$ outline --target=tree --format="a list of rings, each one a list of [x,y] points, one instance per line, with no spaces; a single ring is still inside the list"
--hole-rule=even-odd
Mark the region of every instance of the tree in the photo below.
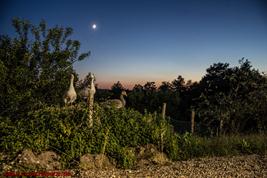
[[[78,81],[77,80],[76,88],[77,86],[77,90],[81,90],[85,88],[88,88],[89,84],[90,86],[91,79],[91,75],[90,77],[91,73],[89,72],[85,77],[85,78]],[[96,80],[97,79],[94,79],[94,83]],[[96,86],[95,86],[96,88],[98,87]]]
[[[151,93],[156,92],[157,87],[156,86],[155,82],[148,82],[143,86],[145,87],[143,87],[145,92],[147,93]]]
[[[115,82],[111,88],[112,91],[115,96],[119,96],[123,90],[125,90],[121,83],[120,82],[119,80],[116,84]]]
[[[142,92],[144,90],[142,85],[138,84],[136,84],[133,88],[133,92]]]
[[[180,75],[173,81],[172,82],[173,90],[181,93],[185,90],[185,82],[184,78]]]
[[[159,91],[164,92],[171,92],[172,90],[172,84],[169,82],[163,81],[165,82],[161,82],[163,83],[159,86]]]
[[[230,68],[228,64],[217,63],[207,69],[207,73],[200,82],[200,89],[202,93],[199,101],[197,105],[199,116],[214,133],[218,127],[220,132],[221,133],[233,133],[248,131],[252,130],[266,122],[266,117],[264,116],[264,112],[260,106],[267,107],[265,99],[257,100],[260,98],[266,98],[266,79],[257,70],[253,69],[248,60],[241,59],[239,62],[241,66]]]
[[[144,112],[145,105],[144,104],[144,90],[142,85],[138,84],[136,84],[133,88],[133,89],[128,95],[128,105],[129,107],[134,108],[140,112]]]
[[[37,26],[33,25],[28,21],[17,18],[13,20],[13,26],[15,29],[17,35],[12,38],[6,35],[0,35],[0,69],[4,74],[5,77],[1,78],[0,108],[1,115],[15,116],[19,114],[25,114],[30,110],[37,108],[44,104],[54,105],[62,103],[62,97],[69,84],[70,74],[73,73],[77,76],[71,65],[75,62],[83,60],[90,55],[90,52],[79,54],[80,42],[76,40],[71,40],[70,37],[73,32],[72,28],[65,28],[57,26],[52,28],[48,28],[46,22],[42,20]]]

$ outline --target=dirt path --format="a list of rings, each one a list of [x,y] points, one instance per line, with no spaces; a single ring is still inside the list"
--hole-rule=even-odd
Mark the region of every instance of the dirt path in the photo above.
[[[245,156],[221,157],[203,158],[195,159],[188,161],[182,161],[170,163],[167,165],[162,166],[156,165],[151,165],[140,168],[133,170],[111,169],[113,170],[94,170],[82,171],[72,176],[77,177],[127,177],[165,177],[163,178],[172,177],[176,177],[185,178],[189,177],[196,178],[213,178],[220,177],[224,178],[233,177],[241,177],[239,178],[252,177],[267,178],[267,155],[263,156],[255,155],[249,155]]]

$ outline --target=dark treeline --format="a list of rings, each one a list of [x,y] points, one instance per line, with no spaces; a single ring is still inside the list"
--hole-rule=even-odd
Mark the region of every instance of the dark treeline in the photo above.
[[[131,91],[128,91],[127,106],[135,109],[142,113],[147,112],[161,112],[161,107],[163,102],[167,103],[166,115],[169,116],[171,121],[177,130],[185,130],[178,127],[188,127],[188,125],[179,125],[179,122],[186,121],[190,121],[191,110],[195,110],[196,114],[196,119],[201,133],[210,134],[261,132],[266,131],[267,121],[267,79],[265,75],[254,69],[249,61],[242,58],[239,62],[239,66],[231,67],[226,63],[217,63],[210,66],[206,71],[206,75],[198,82],[185,81],[183,77],[179,76],[171,82],[164,82],[157,88],[154,82],[148,82],[144,85],[136,84]],[[117,82],[112,86],[111,90],[103,90],[99,89],[96,96],[96,101],[101,101],[110,98],[117,98],[122,90],[125,90],[121,83]]]

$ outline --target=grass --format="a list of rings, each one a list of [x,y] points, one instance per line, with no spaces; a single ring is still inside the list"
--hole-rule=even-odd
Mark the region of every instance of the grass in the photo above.
[[[267,134],[260,134],[238,135],[231,135],[216,137],[205,137],[193,136],[187,133],[178,137],[178,141],[180,150],[180,159],[188,159],[197,157],[214,156],[228,156],[233,155],[254,154],[266,154],[267,146]]]

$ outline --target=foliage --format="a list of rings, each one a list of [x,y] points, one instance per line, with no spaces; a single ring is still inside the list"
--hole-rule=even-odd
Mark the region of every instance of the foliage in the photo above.
[[[13,122],[6,118],[1,118],[1,135],[2,135],[0,147],[3,151],[14,156],[25,148],[29,148],[36,152],[40,152],[46,150],[52,150],[60,154],[63,162],[67,167],[76,163],[78,158],[87,153],[97,154],[102,153],[106,154],[110,157],[116,159],[120,167],[130,167],[134,165],[136,159],[132,151],[128,149],[143,145],[150,143],[158,144],[160,140],[159,135],[159,130],[162,129],[169,133],[164,136],[164,143],[166,151],[169,155],[175,155],[173,147],[177,147],[177,145],[168,143],[174,143],[171,131],[167,121],[164,122],[164,125],[158,126],[160,118],[156,115],[147,114],[143,115],[136,111],[131,109],[125,109],[117,110],[112,108],[104,109],[96,104],[95,109],[94,120],[95,124],[92,130],[87,127],[87,107],[81,103],[74,106],[60,107],[45,107],[39,110],[30,112],[27,117]]]
[[[84,60],[90,53],[83,53],[79,55],[80,42],[76,40],[71,40],[70,37],[73,31],[72,28],[65,28],[57,26],[52,28],[48,28],[46,22],[42,21],[37,25],[32,25],[29,21],[18,19],[13,19],[13,26],[17,34],[14,38],[4,35],[0,36],[0,71],[1,77],[0,110],[1,116],[11,116],[12,118],[24,115],[29,111],[38,108],[44,104],[54,105],[62,102],[62,96],[69,84],[70,73],[76,73],[73,71],[72,64],[76,61]]]
[[[124,90],[125,90],[121,83],[120,82],[119,80],[118,82],[114,84],[111,88],[111,90],[115,96],[118,96],[116,97],[120,96],[120,95],[123,89]]]
[[[241,59],[240,62],[240,67],[236,67],[230,68],[228,64],[217,63],[207,69],[207,73],[200,82],[202,93],[196,106],[201,122],[210,128],[210,133],[215,133],[218,127],[220,134],[227,133],[238,133],[248,131],[261,131],[266,130],[266,121],[267,123],[266,112],[263,108],[267,108],[266,102],[267,98],[267,80],[257,70],[253,69],[248,60]]]
[[[177,119],[186,120],[190,118],[188,113],[193,107],[197,112],[198,134],[212,135],[217,133],[226,134],[232,134],[258,132],[263,133],[266,131],[267,119],[266,120],[267,84],[267,78],[257,70],[253,69],[249,61],[243,59],[239,60],[240,66],[234,67],[229,67],[229,64],[219,63],[213,65],[207,69],[207,73],[199,83],[188,81],[187,82],[180,76],[172,82],[164,82],[157,89],[154,82],[147,82],[144,86],[140,85],[136,85],[128,96],[128,107],[134,108],[143,113],[149,112],[160,111],[160,107],[163,102],[167,102],[167,115],[171,116],[171,120]],[[203,138],[190,135],[187,133],[176,137],[168,138],[169,142],[164,142],[165,151],[167,152],[173,149],[172,153],[167,154],[173,159],[184,159],[206,155],[222,155],[248,153],[263,153],[266,149],[266,144],[263,144],[265,140],[260,136],[258,141],[252,142],[250,137],[236,136],[214,138]],[[159,149],[161,142],[160,137],[162,123],[158,122],[158,127],[153,129],[153,138],[157,138]],[[174,144],[176,146],[167,147]]]
[[[266,111],[267,105],[267,78],[257,70],[251,67],[251,63],[243,58],[239,62],[240,66],[231,67],[226,63],[217,63],[210,66],[207,70],[207,74],[203,77],[199,83],[195,82],[193,84],[190,80],[186,82],[181,75],[171,82],[164,82],[157,88],[154,82],[148,82],[144,85],[137,84],[129,94],[127,99],[127,106],[135,109],[142,113],[146,111],[153,112],[155,111],[160,112],[163,101],[167,103],[166,115],[171,117],[172,123],[177,123],[180,121],[189,121],[190,117],[190,110],[195,109],[197,113],[196,120],[202,128],[207,129],[201,129],[199,134],[210,135],[216,135],[230,133],[261,132],[265,132],[267,123]],[[181,130],[178,125],[174,125],[176,130]]]
[[[159,112],[161,111],[161,107],[163,102],[166,102],[167,104],[166,114],[171,117],[174,118],[184,119],[185,117],[185,113],[187,113],[182,110],[188,106],[188,105],[185,106],[186,103],[182,103],[184,95],[183,96],[184,92],[181,88],[174,89],[174,85],[168,82],[162,82],[162,85],[157,89],[155,82],[147,82],[144,86],[140,85],[135,85],[133,89],[129,94],[128,99],[128,106],[136,109],[140,112],[144,113],[145,110],[151,112],[157,111]]]
[[[190,158],[206,156],[218,156],[256,153],[257,154],[265,154],[267,149],[267,144],[266,135],[231,136],[213,137],[199,137],[187,133],[179,135],[175,134],[171,126],[168,122],[156,114],[149,114],[147,113],[143,115],[138,112],[131,109],[125,109],[117,110],[112,108],[104,109],[96,104],[95,109],[94,120],[95,124],[93,128],[89,129],[87,125],[87,110],[86,106],[82,104],[65,107],[48,107],[35,111],[30,112],[27,118],[18,120],[15,122],[7,118],[1,117],[0,132],[1,136],[0,149],[12,159],[21,151],[27,147],[38,153],[42,151],[49,150],[57,152],[61,156],[61,160],[65,168],[78,164],[78,161],[81,156],[88,153],[95,154],[106,154],[117,162],[119,167],[126,168],[134,167],[137,159],[134,151],[136,147],[151,144],[157,145],[158,149],[166,153],[171,160],[185,160]]]
[[[161,140],[159,135],[163,130],[169,134],[164,134],[164,140],[163,144],[168,155],[175,155],[178,145],[169,143],[174,143],[175,135],[172,131],[170,125],[167,121],[162,119],[159,115],[146,113],[143,115],[136,111],[132,109],[118,110],[111,108],[105,108],[105,110],[101,110],[104,108],[99,108],[98,112],[101,119],[101,128],[110,128],[109,139],[106,150],[109,155],[113,155],[114,158],[117,159],[122,167],[126,167],[133,166],[135,162],[135,156],[133,156],[133,150],[130,148],[136,148],[134,147],[145,145],[150,143],[157,144],[160,150],[160,146],[159,144]]]
[[[100,89],[96,88],[97,91],[96,92],[94,96],[95,101],[100,102],[104,102],[109,99],[113,98],[113,94],[114,95],[110,90],[106,89]]]
[[[182,134],[184,135],[179,135],[178,139],[179,149],[180,147],[179,154],[179,159],[188,159],[196,157],[213,156],[241,155],[242,154],[266,154],[267,146],[267,139],[266,135],[262,134],[252,135],[253,134],[247,135],[234,135],[230,136],[210,137],[204,137],[194,136],[188,133]]]

